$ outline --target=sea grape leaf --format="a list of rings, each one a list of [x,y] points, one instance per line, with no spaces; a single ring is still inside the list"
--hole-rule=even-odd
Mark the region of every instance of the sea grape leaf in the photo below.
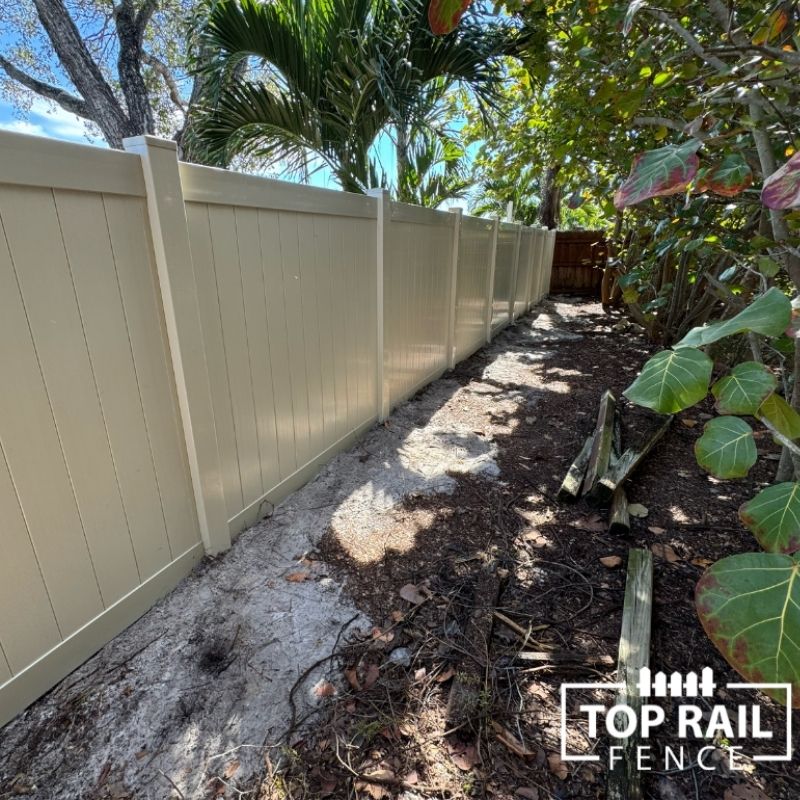
[[[726,156],[721,163],[710,168],[703,177],[703,186],[708,188],[716,194],[726,197],[732,197],[738,195],[752,184],[753,180],[752,170],[746,160],[739,154],[734,153]]]
[[[726,659],[747,681],[757,683],[787,683],[793,686],[793,706],[800,707],[800,561],[800,557],[769,553],[746,553],[727,557],[710,567],[697,585],[695,601],[699,617],[706,632]],[[785,704],[787,699],[785,690],[765,690],[775,699]]]
[[[798,151],[779,169],[764,181],[761,196],[762,203],[769,209],[784,209],[800,207],[800,151]]]
[[[706,424],[703,435],[695,442],[695,455],[700,466],[717,478],[726,479],[745,477],[756,462],[758,456],[752,429],[748,423],[738,417],[725,416],[715,418]]]
[[[664,414],[674,414],[699,402],[706,396],[713,366],[711,359],[702,352],[693,348],[682,348],[678,350],[664,350],[647,361],[640,374],[624,394],[632,402]]]
[[[766,277],[769,278],[775,277],[779,272],[781,268],[781,265],[773,259],[768,256],[759,256],[756,261],[756,265],[759,272]]]
[[[766,44],[778,36],[783,30],[788,22],[789,17],[785,10],[779,9],[771,14],[767,20],[765,25],[758,29],[752,40],[753,44],[757,46]]]
[[[431,0],[428,10],[428,17],[430,26],[433,33],[437,35],[443,35],[449,33],[455,29],[464,13],[471,4],[472,0]]]
[[[684,191],[699,169],[699,160],[697,153],[701,143],[697,140],[692,140],[679,145],[672,145],[638,154],[634,160],[629,177],[617,191],[614,198],[615,207],[620,210],[653,197],[673,195]]]
[[[746,362],[736,366],[729,375],[721,379],[713,386],[711,391],[717,401],[716,407],[720,414],[756,415],[765,399],[777,388],[777,378],[768,368],[761,364],[754,362]]]
[[[773,287],[759,297],[741,312],[728,320],[692,329],[675,347],[703,347],[726,337],[750,331],[769,337],[781,336],[791,322],[791,302],[779,288]]]
[[[800,550],[800,483],[788,482],[767,487],[740,508],[739,515],[742,521],[752,532],[763,549],[769,552],[791,554]]]
[[[787,402],[784,398],[777,394],[773,393],[766,398],[758,410],[757,417],[768,422],[780,433],[792,440],[800,438],[800,416]]]

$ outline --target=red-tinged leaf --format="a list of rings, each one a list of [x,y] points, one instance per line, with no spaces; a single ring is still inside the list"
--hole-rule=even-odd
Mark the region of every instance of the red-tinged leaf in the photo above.
[[[765,180],[762,190],[761,198],[762,202],[767,208],[781,210],[800,206],[800,151],[798,151],[779,169],[772,175]]]
[[[324,680],[317,683],[313,690],[316,697],[321,698],[333,697],[336,693],[336,689],[334,685],[328,681]]]
[[[757,46],[763,45],[768,43],[775,39],[785,28],[789,19],[788,15],[784,9],[778,9],[771,14],[768,19],[766,24],[758,30],[752,40],[753,44]]]
[[[753,181],[753,173],[747,161],[740,154],[728,154],[721,163],[710,168],[703,177],[703,186],[716,194],[726,197],[736,196],[749,187]]]
[[[695,139],[680,145],[672,145],[654,150],[646,151],[635,158],[629,177],[615,194],[614,201],[616,208],[620,210],[654,197],[667,196],[683,192],[697,173],[699,166],[699,160],[697,153],[701,143]]]
[[[369,690],[375,685],[380,675],[380,670],[377,664],[370,664],[367,669],[364,679],[364,689]]]
[[[437,35],[443,35],[449,33],[455,29],[459,23],[462,16],[471,4],[472,0],[431,0],[428,11],[428,17],[430,26],[433,33]]]

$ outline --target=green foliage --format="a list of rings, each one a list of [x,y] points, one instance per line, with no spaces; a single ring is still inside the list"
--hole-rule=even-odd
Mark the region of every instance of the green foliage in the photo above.
[[[689,142],[648,151],[637,156],[633,164],[629,177],[616,193],[614,199],[615,207],[620,210],[651,198],[683,193],[698,171],[699,159],[696,153],[700,146],[699,140],[690,140]]]
[[[800,676],[797,666],[800,661],[800,559],[787,555],[768,553],[750,553],[730,556],[714,564],[701,579],[696,589],[696,604],[701,621],[707,633],[731,665],[750,682],[793,684],[794,705],[800,704]],[[786,691],[768,691],[778,701],[787,703]]]
[[[795,668],[800,651],[795,642],[800,642],[800,560],[790,555],[800,550],[800,483],[783,483],[763,490],[740,509],[740,517],[767,553],[730,556],[711,567],[697,586],[696,607],[704,628],[730,664],[747,679],[756,682],[790,682],[800,689],[800,674]],[[800,439],[800,416],[777,391],[778,381],[770,369],[757,361],[740,364],[711,388],[721,416],[709,421],[694,448],[697,461],[706,471],[720,479],[744,478],[757,461],[758,454],[751,425],[735,414],[753,416],[790,443]],[[660,352],[646,363],[641,374],[625,394],[634,402],[665,413],[688,407],[704,398],[703,378],[710,377],[711,367],[702,376],[688,367],[678,374],[674,368],[677,357],[688,355],[694,363],[705,354],[698,348],[744,334],[780,338],[792,316],[792,305],[781,291],[773,287],[753,300],[749,306],[729,320],[692,331],[675,350]]]
[[[793,482],[786,482],[768,487],[742,506],[739,512],[742,522],[752,531],[762,548],[768,552],[791,554],[800,550],[800,484]]]
[[[725,416],[715,418],[706,424],[703,435],[696,441],[695,452],[698,464],[711,474],[720,479],[728,479],[745,477],[756,462],[758,456],[753,436],[753,430],[747,422],[736,416]]]
[[[262,3],[255,0],[221,0],[213,8],[202,37],[200,69],[212,89],[212,100],[196,127],[197,135],[212,152],[228,158],[231,154],[253,155],[269,166],[279,164],[286,172],[305,175],[315,162],[327,164],[345,189],[360,192],[384,182],[373,148],[379,136],[392,133],[409,145],[411,132],[427,129],[432,108],[447,87],[466,86],[475,105],[485,110],[493,101],[501,76],[498,58],[513,42],[507,25],[464,23],[451,35],[435,37],[428,25],[426,0],[311,0],[301,3],[291,0]],[[226,82],[226,77],[243,63],[247,68],[243,79]]]
[[[662,351],[648,361],[635,381],[625,392],[625,396],[634,403],[664,414],[676,413],[695,404],[704,398],[707,394],[713,366],[711,359],[701,351],[693,348],[681,348],[677,350]]]
[[[790,302],[780,289],[773,287],[738,314],[728,320],[693,329],[679,342],[678,346],[702,347],[718,341],[726,337],[748,331],[770,337],[780,336],[787,328],[791,320],[792,311]]]
[[[737,414],[755,416],[765,399],[774,392],[777,387],[777,379],[771,371],[763,365],[755,362],[746,362],[738,365],[728,375],[717,382],[712,388],[712,392],[717,401],[716,410],[722,414]]]

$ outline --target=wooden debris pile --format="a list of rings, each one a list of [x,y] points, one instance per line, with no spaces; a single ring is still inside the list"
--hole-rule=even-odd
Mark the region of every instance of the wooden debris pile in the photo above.
[[[585,442],[569,469],[558,492],[558,499],[567,502],[574,502],[584,497],[597,506],[609,508],[609,532],[616,534],[627,534],[630,530],[630,516],[625,485],[670,427],[674,416],[659,416],[650,434],[637,446],[623,447],[623,425],[616,398],[611,391],[605,391],[601,399],[595,429]]]

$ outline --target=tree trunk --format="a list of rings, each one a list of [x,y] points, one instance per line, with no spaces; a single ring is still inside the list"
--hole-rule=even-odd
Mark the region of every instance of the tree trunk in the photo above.
[[[560,199],[561,190],[557,183],[557,177],[561,167],[559,163],[547,168],[542,182],[541,201],[538,217],[538,223],[549,229],[556,229],[560,221]]]

